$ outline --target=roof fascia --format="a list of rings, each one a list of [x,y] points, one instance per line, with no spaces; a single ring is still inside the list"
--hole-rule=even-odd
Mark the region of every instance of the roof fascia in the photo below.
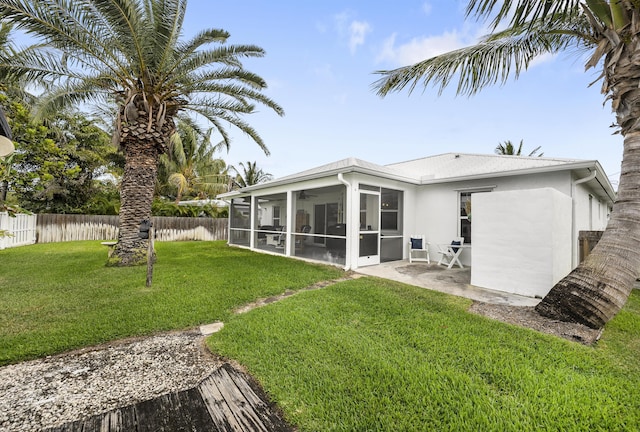
[[[230,197],[234,198],[243,195],[248,195],[252,192],[256,191],[289,184],[293,184],[305,181],[334,176],[340,173],[344,174],[353,173],[357,173],[380,177],[386,179],[399,181],[419,186],[420,182],[418,179],[388,173],[384,173],[368,168],[353,165],[342,168],[337,168],[330,170],[282,180],[276,180],[246,187],[236,191],[218,195],[219,198],[225,198]]]
[[[500,177],[519,176],[564,171],[573,171],[583,169],[596,170],[597,174],[596,178],[604,191],[611,201],[615,201],[616,193],[601,165],[597,160],[588,160],[548,166],[496,172],[435,179],[422,178],[419,185],[441,184],[446,183],[485,179]]]
[[[530,168],[518,169],[503,171],[467,175],[434,179],[431,179],[426,176],[421,178],[420,185],[434,184],[463,181],[468,180],[482,179],[500,177],[506,177],[518,175],[525,175],[561,171],[581,169],[594,168],[597,161],[585,161],[581,162]]]
[[[355,165],[281,180],[276,180],[247,187],[239,190],[218,195],[219,199],[233,198],[251,195],[252,192],[278,186],[333,176],[338,174],[357,173],[365,174],[415,185],[423,185],[438,184],[503,177],[528,175],[562,171],[573,171],[581,169],[595,169],[597,173],[596,179],[612,202],[615,200],[616,194],[600,163],[596,160],[588,160],[548,166],[469,175],[436,179],[423,178],[419,179],[385,173]]]

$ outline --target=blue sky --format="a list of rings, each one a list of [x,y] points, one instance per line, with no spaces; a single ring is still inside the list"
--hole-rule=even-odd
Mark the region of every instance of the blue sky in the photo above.
[[[230,164],[256,160],[259,166],[278,177],[348,157],[354,157],[380,164],[403,161],[446,152],[491,153],[498,144],[507,140],[517,143],[523,139],[525,152],[541,146],[545,156],[600,160],[615,186],[618,180],[622,150],[622,137],[611,134],[614,117],[600,92],[600,85],[588,86],[596,77],[593,71],[584,72],[584,60],[576,53],[542,59],[522,75],[503,86],[491,87],[472,97],[456,96],[453,87],[439,96],[435,88],[419,89],[410,95],[406,91],[381,98],[370,89],[376,78],[374,71],[409,64],[439,53],[474,43],[486,30],[482,23],[464,20],[465,1],[447,0],[406,0],[401,2],[340,0],[307,1],[245,0],[241,2],[222,2],[207,0],[189,0],[184,36],[189,37],[202,28],[223,28],[231,33],[230,44],[256,44],[266,50],[265,58],[246,60],[245,67],[265,78],[269,86],[266,94],[281,105],[287,114],[282,118],[264,107],[246,119],[257,129],[271,151],[271,157],[265,157],[254,143],[238,130],[231,130],[233,141],[230,152],[221,156]]]
[[[453,85],[439,96],[436,88],[418,88],[411,95],[406,91],[381,98],[371,89],[378,76],[373,72],[415,63],[425,58],[475,43],[487,32],[486,24],[464,19],[466,0],[405,0],[395,3],[377,0],[249,0],[237,1],[189,0],[183,35],[189,39],[204,28],[220,28],[230,32],[229,44],[257,44],[267,52],[264,58],[244,60],[245,68],[261,76],[268,84],[267,95],[283,107],[286,116],[280,117],[264,106],[258,106],[258,112],[244,117],[260,134],[272,154],[268,158],[247,135],[230,126],[227,130],[232,138],[231,151],[218,155],[231,165],[254,160],[264,171],[280,177],[349,157],[354,157],[382,165],[450,152],[491,154],[497,145],[507,140],[517,144],[523,139],[525,154],[541,145],[544,156],[600,161],[614,186],[618,183],[622,153],[622,137],[611,133],[615,118],[600,92],[600,82],[589,86],[597,77],[594,71],[584,71],[584,59],[578,52],[540,59],[516,80],[512,79],[506,84],[487,88],[474,96],[456,96]],[[212,141],[217,144],[221,135],[213,135]]]

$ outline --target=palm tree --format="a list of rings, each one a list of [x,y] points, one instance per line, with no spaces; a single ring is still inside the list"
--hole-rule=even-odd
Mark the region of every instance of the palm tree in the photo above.
[[[494,150],[496,154],[501,155],[521,156],[522,154],[523,140],[521,140],[517,150],[515,148],[513,144],[509,139],[503,143],[500,143]],[[538,153],[542,146],[538,146],[527,155],[530,157],[537,155],[538,157],[542,157],[544,153]]]
[[[458,94],[473,94],[489,85],[503,83],[511,76],[517,77],[540,55],[574,49],[589,52],[585,68],[595,68],[601,73],[602,91],[617,116],[618,131],[624,138],[623,160],[617,198],[607,228],[598,244],[584,262],[554,286],[536,308],[540,314],[565,321],[581,323],[599,329],[623,307],[632,289],[640,268],[640,187],[640,153],[636,149],[640,148],[640,70],[637,59],[640,54],[640,0],[503,0],[469,0],[466,12],[468,18],[491,19],[491,33],[475,45],[430,58],[413,65],[387,71],[378,71],[382,76],[374,85],[380,96],[407,88],[411,91],[420,84],[437,84],[441,92],[458,75],[457,90]],[[497,29],[506,22],[507,26],[503,31]]]
[[[172,138],[169,152],[161,156],[161,162],[159,170],[164,173],[163,177],[167,184],[175,188],[176,204],[186,195],[195,198],[205,199],[214,197],[218,194],[228,190],[228,176],[226,164],[222,159],[215,157],[215,153],[223,146],[223,141],[212,147],[210,140],[214,129],[210,129],[205,133],[201,132],[197,126],[181,120],[178,124],[178,132]]]
[[[263,170],[257,167],[257,163],[249,161],[245,164],[240,161],[239,165],[242,169],[242,174],[234,166],[230,167],[236,172],[235,181],[236,185],[240,187],[245,187],[265,182],[273,179],[272,174],[264,172]]]
[[[263,79],[243,68],[241,59],[247,57],[263,57],[264,51],[255,45],[225,45],[230,34],[220,29],[205,29],[189,40],[180,40],[188,0],[50,0],[1,0],[0,15],[40,41],[18,54],[0,60],[0,76],[22,76],[40,85],[44,92],[38,102],[37,109],[40,117],[66,106],[90,103],[115,104],[113,140],[125,154],[125,167],[121,185],[120,230],[111,265],[130,265],[145,261],[146,240],[139,239],[138,230],[140,220],[150,218],[159,156],[167,151],[169,140],[175,130],[174,119],[181,113],[191,113],[209,121],[229,147],[230,138],[225,128],[231,125],[240,129],[252,138],[267,155],[268,150],[257,132],[241,116],[255,111],[255,101],[270,108],[280,115],[284,114],[282,108],[261,92],[267,87]]]

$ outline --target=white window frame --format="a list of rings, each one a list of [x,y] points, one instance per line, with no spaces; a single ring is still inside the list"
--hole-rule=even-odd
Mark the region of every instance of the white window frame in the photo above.
[[[468,218],[470,216],[465,216],[461,215],[462,195],[469,194],[469,201],[474,193],[480,193],[491,192],[498,186],[494,185],[489,186],[485,186],[457,189],[457,204],[456,208],[457,222],[457,234],[459,237],[463,237],[462,230],[462,220],[468,220],[471,222]],[[465,244],[471,244],[471,231],[468,236],[470,241],[465,240]]]

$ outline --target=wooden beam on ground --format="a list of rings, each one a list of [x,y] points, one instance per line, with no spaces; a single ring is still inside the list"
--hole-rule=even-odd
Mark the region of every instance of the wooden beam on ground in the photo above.
[[[269,403],[258,385],[248,376],[240,372],[228,364],[224,364],[201,382],[198,386],[184,391],[169,393],[150,400],[141,402],[46,430],[50,432],[170,432],[190,431],[207,432],[234,432],[253,431],[276,432],[292,432],[293,428],[286,423]]]

